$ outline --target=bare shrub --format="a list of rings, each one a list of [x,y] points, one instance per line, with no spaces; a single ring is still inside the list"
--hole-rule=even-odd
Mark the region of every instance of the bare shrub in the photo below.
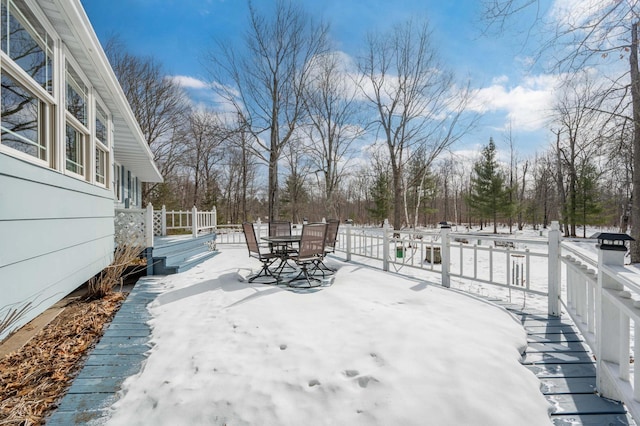
[[[32,302],[28,302],[19,307],[8,310],[4,316],[0,320],[0,335],[6,331],[23,317],[27,313],[32,309]]]
[[[88,288],[87,299],[94,299],[102,298],[111,293],[116,286],[122,287],[123,280],[126,276],[125,272],[128,266],[135,265],[139,265],[139,257],[143,250],[140,246],[136,246],[121,244],[115,250],[113,262],[99,273],[88,281]]]

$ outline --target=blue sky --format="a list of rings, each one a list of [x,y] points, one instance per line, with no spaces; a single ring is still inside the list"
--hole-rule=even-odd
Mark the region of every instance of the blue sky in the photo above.
[[[506,127],[510,125],[519,152],[525,157],[545,149],[551,137],[543,122],[551,104],[554,77],[529,68],[526,48],[522,47],[525,39],[522,31],[510,32],[506,37],[488,37],[482,35],[480,0],[332,0],[298,0],[313,16],[325,19],[331,26],[331,36],[338,49],[356,57],[369,31],[382,30],[411,18],[427,17],[431,24],[434,42],[446,64],[463,80],[469,79],[482,104],[476,107],[485,114],[480,127],[455,148],[459,150],[473,150],[487,143],[491,135],[501,150],[506,151]],[[133,54],[150,55],[162,63],[167,73],[193,83],[207,80],[205,68],[202,64],[206,53],[215,39],[237,41],[241,36],[247,15],[247,2],[243,0],[80,0],[101,42],[116,34]],[[269,7],[273,0],[253,0],[258,8]],[[526,28],[527,16],[520,22],[514,22],[513,28]]]

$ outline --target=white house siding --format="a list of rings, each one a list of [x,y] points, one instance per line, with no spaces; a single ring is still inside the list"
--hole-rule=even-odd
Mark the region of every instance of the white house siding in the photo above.
[[[0,47],[0,70],[4,79],[15,88],[0,106],[8,111],[0,124],[0,285],[0,323],[13,311],[18,311],[30,303],[28,312],[9,329],[0,333],[0,340],[81,285],[111,262],[114,248],[114,206],[139,208],[141,204],[141,182],[161,182],[162,178],[155,164],[150,150],[85,13],[79,0],[1,0],[3,14],[11,13],[12,25],[0,25],[0,30],[21,31],[22,37],[6,34]],[[30,126],[34,109],[25,109],[38,102],[37,128],[39,139],[37,145],[44,141],[44,157],[21,149],[21,118]],[[36,65],[44,67],[43,56],[37,56],[36,61],[20,61],[22,49],[29,52],[29,40],[33,40],[51,61],[50,83],[40,81]],[[68,145],[69,127],[83,137],[74,143],[84,148],[71,158],[76,149]],[[104,166],[99,179],[97,151],[104,152]],[[120,172],[120,184],[115,184],[114,163]],[[19,106],[26,110],[19,115],[10,108]],[[81,159],[80,170],[68,166]],[[65,100],[74,93],[76,98],[69,105]],[[99,119],[104,133],[97,132]],[[77,108],[77,99],[82,99],[82,108]]]
[[[64,175],[0,153],[0,309],[4,311],[0,317],[11,309],[19,309],[31,302],[29,313],[11,329],[21,326],[72,291],[111,262],[113,253],[113,198],[110,191]],[[9,330],[0,335],[0,341],[7,334]]]

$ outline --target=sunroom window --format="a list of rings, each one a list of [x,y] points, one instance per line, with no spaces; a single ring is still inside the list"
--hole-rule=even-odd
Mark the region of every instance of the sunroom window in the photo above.
[[[0,0],[2,25],[0,25],[1,37],[0,43],[2,51],[49,93],[53,93],[52,75],[53,71],[53,40],[43,28],[25,5],[23,0]]]
[[[107,158],[107,153],[102,149],[96,146],[96,159],[95,157],[96,165],[96,182],[105,186],[106,182]]]
[[[70,65],[67,63],[66,84],[66,108],[82,125],[87,126],[87,89],[80,78]]]
[[[109,159],[109,144],[107,126],[107,115],[96,101],[94,133],[95,131],[95,176],[96,182],[102,185],[107,185],[108,179],[107,175]]]
[[[115,198],[118,202],[122,202],[122,183],[121,166],[116,163],[115,165],[114,163],[114,194]]]
[[[86,150],[85,145],[85,135],[73,126],[66,124],[66,133],[65,137],[66,143],[66,170],[76,174],[84,176],[86,164],[85,154]]]
[[[42,101],[9,75],[3,71],[1,77],[1,109],[0,140],[3,145],[41,160],[47,161],[47,146],[43,132],[45,117],[46,106]]]

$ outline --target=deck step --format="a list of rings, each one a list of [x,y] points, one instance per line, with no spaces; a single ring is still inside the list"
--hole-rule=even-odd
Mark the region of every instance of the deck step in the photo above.
[[[211,244],[216,238],[216,234],[209,234],[194,238],[185,237],[163,238],[153,249],[153,275],[168,275],[183,272],[200,263],[216,255],[218,251],[211,251]]]

